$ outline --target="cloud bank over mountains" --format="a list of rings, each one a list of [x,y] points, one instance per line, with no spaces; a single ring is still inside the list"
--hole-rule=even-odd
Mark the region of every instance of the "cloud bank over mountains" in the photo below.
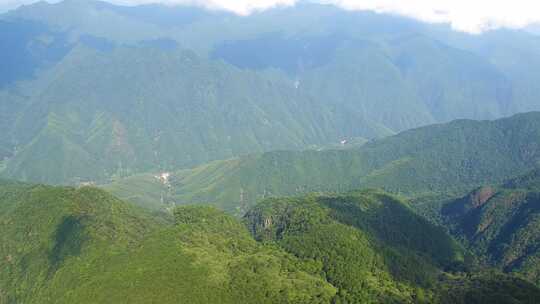
[[[454,29],[467,32],[478,33],[488,30],[502,27],[513,28],[521,28],[534,23],[540,22],[540,1],[532,0],[515,0],[511,1],[501,0],[410,0],[403,1],[387,0],[327,0],[326,3],[330,3],[338,5],[347,9],[358,9],[371,10],[383,13],[393,13],[407,16],[430,22],[439,22],[450,23]]]
[[[540,23],[540,1],[534,0],[515,0],[511,1],[501,0],[410,0],[403,1],[388,0],[315,0],[314,2],[336,5],[349,10],[368,10],[383,13],[391,13],[411,17],[427,22],[448,23],[456,30],[474,33],[480,33],[484,31],[503,27],[508,28],[522,28],[531,24]],[[244,15],[278,6],[291,6],[303,0],[105,0],[116,4],[131,5],[158,3],[169,5],[193,5],[213,9],[225,10]],[[34,2],[36,0],[0,0],[0,7],[14,6]]]

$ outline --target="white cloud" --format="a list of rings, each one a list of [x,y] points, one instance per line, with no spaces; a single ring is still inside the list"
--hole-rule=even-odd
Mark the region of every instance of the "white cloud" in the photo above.
[[[194,5],[204,7],[211,9],[221,9],[234,12],[235,14],[246,15],[253,12],[267,9],[278,6],[290,6],[295,4],[298,0],[109,0],[109,2],[114,2],[114,3],[131,5],[136,4],[146,4],[159,2],[163,4],[170,5],[180,4],[187,5]]]
[[[388,0],[329,0],[325,2],[336,4],[348,9],[361,9],[374,10],[380,12],[394,13],[416,18],[429,22],[443,22],[450,23],[454,28],[458,30],[476,33],[491,29],[502,27],[516,28],[520,28],[536,22],[540,22],[540,1],[536,0],[439,0],[408,0],[404,1]]]
[[[318,0],[322,2],[337,5],[346,9],[355,10],[371,10],[379,12],[399,14],[430,22],[442,22],[449,23],[458,30],[476,33],[486,30],[501,27],[520,28],[533,23],[540,22],[540,0],[534,0]],[[293,5],[300,0],[107,0],[115,3],[132,5],[153,3],[158,2],[169,5],[180,4],[196,5],[214,9],[225,9],[243,15],[255,11],[267,9],[276,6]],[[35,0],[0,0],[0,5],[28,2]]]

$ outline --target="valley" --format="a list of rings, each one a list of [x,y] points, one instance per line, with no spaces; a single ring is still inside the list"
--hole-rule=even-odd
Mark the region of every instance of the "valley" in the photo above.
[[[70,0],[41,2],[12,0],[0,17],[0,304],[97,303],[195,303],[396,304],[540,304],[540,85],[540,42],[534,17],[527,25],[498,23],[496,17],[474,31],[458,26],[453,14],[435,9],[436,21],[384,6],[374,9],[330,1],[293,1],[267,6],[248,1],[242,12],[242,2],[170,2]]]

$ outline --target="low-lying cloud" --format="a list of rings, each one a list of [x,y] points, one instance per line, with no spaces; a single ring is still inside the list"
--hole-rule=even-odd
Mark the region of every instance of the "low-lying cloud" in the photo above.
[[[488,30],[502,27],[513,28],[521,28],[534,23],[540,23],[540,0],[514,0],[510,1],[504,0],[319,0],[314,2],[333,4],[349,10],[369,10],[384,13],[398,14],[419,19],[427,22],[450,23],[454,29],[474,33],[478,33]],[[159,3],[170,5],[177,5],[177,4],[202,6],[211,9],[221,9],[231,11],[241,15],[245,15],[277,6],[292,6],[301,0],[106,0],[114,3],[128,5]],[[35,0],[0,0],[0,4],[4,2],[13,4],[17,2],[21,3]]]
[[[327,3],[332,3],[348,9],[356,9],[373,10],[378,12],[393,13],[407,16],[430,22],[439,22],[450,23],[454,29],[469,32],[478,33],[483,31],[502,27],[513,28],[521,28],[533,23],[540,22],[540,1],[534,0],[455,0],[408,0],[404,1],[386,0],[328,0]]]
[[[120,4],[132,5],[137,4],[142,4],[161,3],[167,5],[176,5],[180,4],[185,5],[191,5],[204,7],[210,9],[215,9],[231,11],[237,14],[243,15],[247,15],[255,11],[259,11],[278,6],[291,6],[296,4],[297,0],[110,0],[109,2]]]

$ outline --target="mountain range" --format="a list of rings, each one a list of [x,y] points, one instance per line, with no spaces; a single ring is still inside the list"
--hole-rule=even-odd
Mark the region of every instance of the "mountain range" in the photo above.
[[[448,203],[442,208],[442,214],[447,225],[455,236],[463,240],[466,245],[478,255],[483,257],[485,262],[495,266],[505,271],[519,273],[536,284],[540,283],[540,275],[538,238],[536,236],[538,231],[540,194],[540,171],[537,169],[524,175],[509,180],[499,185],[486,185],[475,190],[463,197]]]
[[[540,294],[539,288],[517,277],[503,274],[464,276],[470,264],[467,251],[442,230],[415,214],[403,201],[379,191],[352,192],[344,195],[308,196],[304,198],[270,200],[262,203],[247,213],[242,221],[211,207],[179,207],[171,214],[152,214],[115,198],[102,190],[87,187],[77,188],[56,187],[1,181],[0,186],[0,224],[3,230],[0,252],[0,300],[4,303],[146,303],[150,302],[175,303],[186,301],[194,303],[467,303],[472,298],[486,304],[493,299],[504,299],[511,303],[533,303]]]
[[[0,16],[1,49],[0,108],[2,112],[2,128],[0,153],[2,176],[27,181],[57,184],[104,183],[112,179],[156,170],[171,171],[193,167],[210,161],[275,150],[318,149],[341,142],[385,137],[411,128],[458,119],[493,119],[525,111],[540,110],[537,100],[540,92],[535,84],[540,70],[540,39],[525,31],[498,30],[478,36],[455,32],[446,26],[427,24],[405,18],[367,12],[345,11],[329,5],[303,3],[294,7],[274,9],[246,16],[181,6],[172,8],[158,5],[126,7],[88,0],[67,0],[56,4],[40,3],[21,7]]]
[[[539,165],[540,113],[532,112],[494,121],[480,121],[463,120],[406,131],[397,135],[373,141],[352,149],[293,152],[289,151],[271,152],[209,163],[198,167],[173,172],[165,183],[151,174],[137,175],[111,183],[104,188],[119,196],[148,207],[162,209],[172,204],[212,204],[230,212],[241,214],[258,201],[267,197],[298,195],[319,191],[342,192],[363,188],[382,188],[393,193],[416,199],[417,206],[424,212],[440,204],[447,198],[463,195],[474,188],[491,183],[501,183],[505,180],[526,172]]]
[[[333,303],[534,304],[540,300],[540,127],[540,37],[535,24],[521,30],[499,29],[473,35],[452,30],[451,25],[426,23],[394,15],[348,10],[301,0],[297,5],[258,11],[245,16],[190,6],[139,5],[125,6],[91,0],[66,0],[56,3],[38,2],[0,14],[0,251],[0,303]]]

